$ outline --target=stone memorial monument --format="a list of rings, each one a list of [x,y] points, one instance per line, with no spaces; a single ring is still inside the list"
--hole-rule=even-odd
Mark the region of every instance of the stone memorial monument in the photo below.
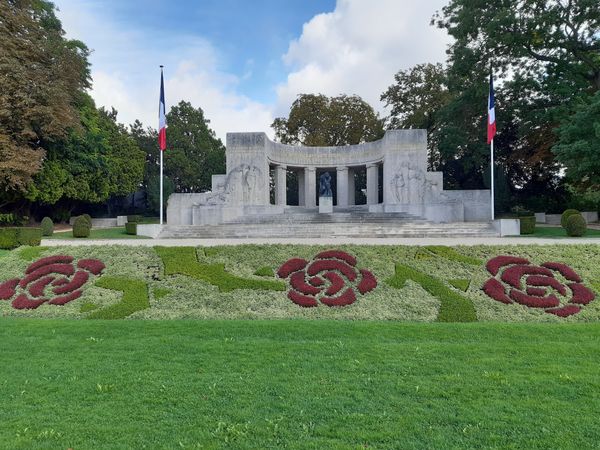
[[[366,171],[366,211],[383,214],[404,212],[433,222],[490,222],[490,190],[443,190],[443,173],[427,171],[427,138],[425,130],[395,130],[386,132],[381,140],[361,144],[336,147],[317,147],[291,146],[273,142],[263,133],[228,133],[226,140],[226,174],[212,176],[212,190],[204,193],[174,193],[168,200],[167,225],[215,225],[256,215],[278,215],[291,210],[287,203],[287,172],[293,171],[297,174],[299,206],[304,210],[317,210],[317,201],[321,205],[325,199],[336,200],[336,206],[328,207],[334,211],[352,211],[355,204],[355,171]],[[270,180],[274,183],[274,201],[271,201]],[[331,188],[331,174],[335,174],[335,190]],[[326,172],[317,183],[317,170]]]

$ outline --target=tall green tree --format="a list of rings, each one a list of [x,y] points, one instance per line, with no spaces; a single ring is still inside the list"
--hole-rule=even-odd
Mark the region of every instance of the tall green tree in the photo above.
[[[520,199],[545,197],[549,200],[561,195],[560,166],[555,159],[552,150],[558,139],[555,129],[573,112],[575,106],[600,89],[600,4],[595,0],[520,0],[508,2],[504,0],[452,0],[434,19],[434,23],[447,30],[453,40],[448,52],[448,88],[452,95],[451,101],[441,109],[438,117],[441,122],[439,148],[446,161],[446,168],[457,185],[469,187],[485,183],[489,151],[485,142],[487,80],[492,67],[497,78],[497,111],[498,133],[496,141],[498,161],[503,166],[515,196]]]
[[[87,58],[89,51],[82,42],[66,39],[52,3],[44,0],[4,0],[0,9],[0,199],[5,203],[18,200],[27,189],[33,177],[41,170],[45,155],[45,148],[67,137],[70,129],[78,125],[77,100],[84,90],[90,87],[90,76]]]
[[[87,95],[82,95],[79,107],[80,122],[78,127],[71,130],[67,138],[47,146],[46,157],[40,172],[34,176],[34,182],[29,185],[27,197],[30,201],[53,205],[59,203],[71,210],[78,202],[95,203],[106,202],[111,196],[124,196],[138,190],[143,177],[145,155],[124,127],[116,122],[117,114],[115,110],[96,109],[93,100]]]
[[[600,192],[600,90],[588,101],[576,107],[576,112],[563,123],[558,130],[559,140],[554,150],[559,161],[566,166],[568,179],[581,188]]]
[[[419,64],[407,70],[400,70],[394,77],[394,83],[381,95],[381,99],[390,110],[390,114],[386,119],[386,125],[388,129],[404,129],[408,128],[421,129],[426,129],[428,133],[428,160],[430,169],[436,170],[442,165],[442,159],[439,148],[439,135],[441,122],[438,116],[441,109],[449,103],[451,95],[447,87],[447,74],[442,64]]]
[[[225,172],[225,147],[220,139],[216,137],[215,132],[209,127],[210,121],[205,118],[203,110],[192,106],[189,102],[182,101],[177,105],[172,107],[167,116],[167,149],[164,154],[165,192],[201,192],[211,189],[212,175]],[[157,135],[157,131],[151,128],[144,129],[141,122],[137,121],[129,127],[131,135],[145,154],[144,188],[152,210],[158,210],[157,199],[159,176],[159,153]]]
[[[383,122],[370,105],[358,96],[341,95],[336,97],[328,97],[324,95],[300,94],[291,107],[288,118],[276,118],[271,126],[275,132],[276,139],[282,143],[294,145],[299,144],[309,146],[336,146],[356,144],[380,139],[384,135]]]

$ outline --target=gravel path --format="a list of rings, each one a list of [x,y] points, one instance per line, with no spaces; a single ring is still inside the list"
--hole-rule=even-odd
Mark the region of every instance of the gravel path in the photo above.
[[[94,245],[105,246],[109,245],[134,246],[210,246],[256,244],[258,245],[273,244],[335,245],[344,244],[371,245],[443,245],[447,246],[462,245],[522,245],[527,244],[550,245],[558,245],[589,244],[600,245],[600,238],[563,238],[559,239],[543,238],[509,237],[487,238],[482,238],[317,238],[313,239],[299,238],[274,238],[270,239],[258,238],[223,239],[147,239],[79,240],[42,240],[41,246],[81,246]]]

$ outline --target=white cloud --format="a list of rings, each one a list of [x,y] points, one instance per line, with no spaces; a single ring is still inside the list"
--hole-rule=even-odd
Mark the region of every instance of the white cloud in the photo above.
[[[338,0],[334,12],[317,15],[304,25],[302,35],[291,43],[283,59],[290,69],[286,82],[277,87],[278,101],[276,108],[277,115],[285,115],[299,93],[321,93],[332,96],[343,93],[360,95],[380,112],[384,109],[379,97],[393,82],[393,76],[399,69],[406,69],[418,63],[439,62],[445,60],[445,49],[449,41],[446,33],[429,25],[432,15],[445,4],[447,0],[430,0],[426,2],[418,0]]]
[[[93,85],[91,94],[98,106],[113,107],[119,111],[118,121],[129,124],[138,119],[147,126],[158,127],[159,64],[165,64],[165,92],[167,109],[181,100],[185,100],[203,109],[218,137],[224,140],[228,131],[268,131],[273,118],[270,106],[256,102],[237,92],[238,77],[219,70],[220,60],[218,52],[209,42],[196,36],[185,36],[174,33],[157,40],[155,36],[139,30],[131,30],[124,24],[117,23],[104,13],[102,2],[95,0],[60,0],[56,2],[60,9],[59,16],[67,33],[67,37],[81,39],[94,51],[91,56]]]

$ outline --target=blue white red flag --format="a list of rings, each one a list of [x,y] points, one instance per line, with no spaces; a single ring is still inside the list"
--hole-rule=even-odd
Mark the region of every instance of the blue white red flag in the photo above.
[[[488,102],[488,111],[487,134],[487,141],[489,145],[494,138],[496,133],[495,103],[495,100],[492,74],[490,74],[490,88]]]
[[[159,133],[158,137],[159,147],[161,151],[166,150],[166,123],[165,106],[164,87],[163,74],[161,69],[161,84],[160,89],[159,112]]]

